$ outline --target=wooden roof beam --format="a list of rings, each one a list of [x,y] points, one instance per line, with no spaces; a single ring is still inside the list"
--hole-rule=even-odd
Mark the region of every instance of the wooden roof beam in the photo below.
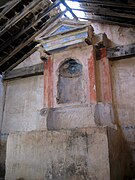
[[[34,48],[23,56],[22,58],[18,59],[18,61],[13,64],[6,69],[6,73],[7,72],[11,70],[16,67],[16,66],[22,62],[32,54],[38,49],[36,47]],[[2,71],[2,70],[1,69],[1,71]]]
[[[107,57],[111,60],[117,60],[123,58],[130,57],[128,56],[132,57],[130,56],[135,56],[135,43],[131,44],[122,46],[112,47],[114,48],[108,48],[107,51]]]
[[[135,27],[135,21],[134,19],[126,18],[117,17],[113,16],[115,17],[103,15],[92,15],[90,14],[84,17],[78,17],[78,19],[87,20],[91,21],[92,22],[106,23],[111,24],[122,25],[126,27]]]
[[[17,5],[21,0],[16,0],[8,2],[3,10],[0,14],[0,18],[3,18],[5,15],[6,14],[12,9],[13,9],[13,7]]]
[[[39,75],[43,75],[44,71],[44,63],[39,63],[41,64],[37,64],[32,66],[20,68],[4,73],[4,75],[3,79],[5,80],[9,80],[17,78],[21,78],[33,76]]]
[[[41,0],[37,0],[36,2],[35,0],[33,4],[33,2],[31,3],[26,7],[25,7],[24,11],[22,11],[19,15],[18,13],[14,19],[10,19],[6,24],[3,29],[2,27],[0,30],[0,36],[3,34],[13,26],[19,21],[26,16],[29,12],[30,10],[31,12],[32,8],[36,8],[34,7],[38,6],[39,2],[41,2]]]
[[[25,42],[22,44],[21,44],[14,50],[8,55],[10,56],[8,56],[0,62],[0,65],[3,65],[6,61],[10,60],[10,58],[16,54],[18,52],[30,42],[39,34],[45,29],[52,23],[59,18],[64,14],[65,14],[66,11],[60,13],[54,17],[50,18],[41,29],[30,38]]]
[[[27,32],[27,30],[28,30],[39,22],[44,16],[49,15],[47,14],[51,12],[50,11],[54,9],[55,7],[59,5],[59,3],[61,2],[57,1],[55,3],[50,6],[51,7],[44,12],[46,13],[41,14],[43,15],[39,17],[41,18],[36,18],[38,19],[33,22],[27,27],[15,36],[10,39],[8,39],[10,40],[6,42],[0,49],[0,51],[3,51],[4,49],[5,48],[12,42],[17,39],[23,34]],[[0,64],[1,66],[1,61]]]
[[[130,11],[132,10],[130,8],[127,12],[127,9],[123,8],[117,8],[113,9],[113,8],[111,9],[107,7],[105,7],[94,5],[89,6],[91,7],[85,6],[84,6],[77,8],[72,8],[72,10],[78,11],[82,11],[88,13],[94,13],[95,15],[99,15],[98,14],[102,16],[103,15],[105,15],[115,17],[128,18],[135,19],[135,7],[134,10]]]
[[[114,7],[118,6],[116,7],[122,7],[120,8],[125,7],[134,8],[135,6],[135,2],[134,4],[132,3],[133,4],[128,4],[128,5],[127,7],[127,3],[112,2],[103,1],[91,0],[66,0],[69,1],[81,3],[85,3],[99,5],[105,6],[103,5],[107,6]]]

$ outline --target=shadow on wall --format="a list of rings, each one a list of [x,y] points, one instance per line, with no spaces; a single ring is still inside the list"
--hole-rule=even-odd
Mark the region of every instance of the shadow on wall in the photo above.
[[[0,140],[0,179],[5,177],[5,166],[6,152],[6,141],[4,141]]]

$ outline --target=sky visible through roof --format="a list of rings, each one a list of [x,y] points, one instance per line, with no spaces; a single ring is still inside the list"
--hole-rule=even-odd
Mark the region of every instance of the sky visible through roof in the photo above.
[[[72,9],[73,8],[79,9],[80,7],[80,6],[79,2],[76,2],[65,0],[66,4]],[[83,11],[73,10],[72,10],[75,15],[79,18],[79,17],[84,18],[85,17],[85,13]],[[65,13],[68,18],[73,19],[74,18],[70,12],[68,11]],[[61,11],[65,11],[66,9],[66,8],[61,2],[60,7]]]

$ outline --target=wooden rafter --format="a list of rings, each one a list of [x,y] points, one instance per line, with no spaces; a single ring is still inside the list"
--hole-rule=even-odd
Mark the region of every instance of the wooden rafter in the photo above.
[[[36,36],[40,33],[46,28],[51,27],[51,23],[55,23],[56,19],[57,19],[63,15],[66,15],[65,12],[69,11],[72,15],[75,20],[83,19],[92,22],[97,22],[120,25],[130,27],[135,27],[135,3],[128,3],[128,0],[117,0],[117,2],[110,0],[105,1],[105,0],[101,1],[97,0],[36,0],[38,1],[32,0],[25,1],[21,0],[17,0],[13,1],[10,1],[6,6],[2,6],[0,10],[1,10],[0,17],[0,71],[9,71],[31,54],[35,51],[35,44],[34,40]],[[75,7],[68,6],[67,1],[78,2],[80,3],[80,7]],[[61,2],[67,10],[62,13],[59,6]],[[84,11],[85,16],[82,17],[80,12],[78,16],[75,11]],[[24,6],[22,8],[16,12],[16,8],[20,6]],[[13,16],[11,15],[13,11]],[[43,4],[43,6],[40,5]]]
[[[4,74],[4,80],[7,80],[17,78],[21,78],[38,75],[43,75],[44,68],[44,64],[42,63],[39,64],[27,67],[16,69],[11,71]]]
[[[26,33],[31,27],[35,28],[34,27],[39,21],[40,23],[40,20],[50,13],[50,11],[56,7],[57,5],[58,7],[59,1],[55,2],[57,3],[52,4],[52,7],[51,5],[49,9],[44,12],[46,13],[43,13],[40,17],[36,17],[36,18],[33,23],[32,21],[30,25],[29,23],[29,27],[28,25],[24,30],[20,31],[17,35],[10,39],[9,38],[9,42],[8,40],[4,45],[1,46],[0,51],[0,52],[12,42],[17,39],[23,34]],[[1,61],[0,65],[2,63]],[[29,10],[28,11],[29,13]]]
[[[10,61],[10,58],[14,55],[20,50],[33,40],[33,39],[45,29],[52,23],[57,19],[61,17],[65,12],[66,11],[62,12],[57,15],[56,16],[49,19],[48,22],[46,22],[45,26],[41,27],[43,28],[39,30],[41,31],[39,31],[35,34],[27,41],[24,43],[19,45],[18,48],[17,48],[9,55],[5,61],[5,62]],[[23,60],[23,56],[21,60],[20,58],[20,62],[24,61]],[[18,64],[14,64],[16,65],[12,66],[12,68],[16,66]],[[11,70],[11,66],[10,68],[7,68],[7,70]],[[4,62],[1,63],[4,64]]]
[[[42,30],[43,29],[49,25],[49,24],[54,22],[55,20],[56,19],[60,17],[61,15],[65,13],[66,12],[61,12],[63,13],[60,13],[57,15],[49,19],[47,19],[49,20],[42,25],[46,25],[40,29],[41,30],[35,32],[35,34],[31,36],[28,40],[21,44],[14,50],[5,58],[1,61],[0,60],[0,65],[1,65],[7,61],[16,53],[20,50],[31,41],[36,37],[34,36],[37,36]],[[3,45],[0,50],[1,51],[7,46],[12,42],[10,41],[14,42],[13,41],[26,32],[29,28],[34,26],[35,25],[39,22],[40,22],[41,19],[50,13],[50,11],[54,9],[54,8],[61,2],[57,1],[49,7],[46,11],[41,14],[43,15],[39,15],[41,16],[36,19],[38,20],[36,20],[31,24],[23,30],[20,32],[15,36],[7,42],[6,43],[3,48]]]

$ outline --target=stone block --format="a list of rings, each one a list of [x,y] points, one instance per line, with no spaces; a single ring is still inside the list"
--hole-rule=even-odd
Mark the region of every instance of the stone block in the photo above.
[[[111,127],[115,127],[115,123],[114,112],[113,107],[111,103],[106,103],[98,102],[95,109],[95,120],[98,125],[108,126]]]
[[[54,108],[50,109],[50,112],[48,113],[47,124],[47,128],[50,130],[71,129],[85,127],[94,126],[96,125],[94,119],[95,108],[95,104],[90,104],[92,105],[75,105],[64,107]]]
[[[10,134],[8,138],[7,144],[6,163],[6,180],[13,180],[21,178],[25,180],[50,180],[48,179],[57,180],[87,180],[91,179],[104,180],[104,179],[109,180],[111,179],[110,168],[110,162],[113,158],[113,166],[117,165],[115,169],[120,165],[118,160],[119,154],[116,147],[112,145],[111,148],[114,156],[110,159],[109,149],[109,139],[112,134],[107,132],[112,130],[105,127],[94,127],[92,128],[83,128],[71,130],[49,131],[36,131]],[[116,178],[121,179],[118,173]],[[115,133],[117,137],[117,132],[115,129],[113,134]],[[116,138],[112,142],[117,141],[118,138]]]

